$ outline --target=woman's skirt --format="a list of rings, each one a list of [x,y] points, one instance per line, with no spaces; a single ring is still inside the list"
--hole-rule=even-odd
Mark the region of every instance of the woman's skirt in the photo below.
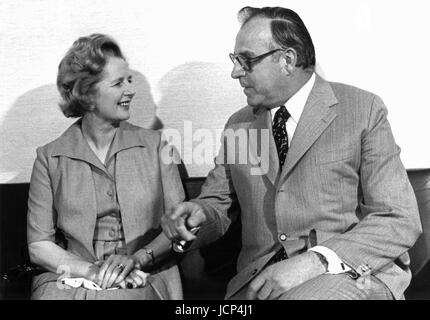
[[[61,275],[50,272],[43,273],[33,278],[31,299],[34,300],[179,300],[183,299],[182,285],[178,268],[176,264],[172,265],[166,265],[152,273],[148,278],[144,287],[133,289],[94,290],[87,289],[82,287],[74,288],[61,283]]]

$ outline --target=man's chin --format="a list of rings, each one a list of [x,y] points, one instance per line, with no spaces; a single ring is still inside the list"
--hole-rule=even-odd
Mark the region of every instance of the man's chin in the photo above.
[[[254,100],[248,98],[247,100],[247,104],[256,111],[260,109],[266,109],[271,108],[260,102],[258,102]]]
[[[253,97],[247,97],[247,103],[250,107],[254,108],[258,108],[261,107],[261,101],[256,101],[258,100],[251,98]]]

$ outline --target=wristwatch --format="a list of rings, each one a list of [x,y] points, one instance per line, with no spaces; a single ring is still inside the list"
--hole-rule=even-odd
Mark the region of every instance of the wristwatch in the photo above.
[[[143,249],[147,255],[148,254],[151,258],[151,263],[153,267],[155,264],[155,259],[154,252],[151,248],[145,247],[143,247]]]

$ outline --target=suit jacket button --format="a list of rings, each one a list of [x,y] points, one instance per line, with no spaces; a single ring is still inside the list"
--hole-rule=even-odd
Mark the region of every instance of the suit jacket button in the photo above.
[[[279,239],[280,241],[284,241],[287,240],[288,236],[285,234],[283,233],[279,235]]]
[[[252,276],[256,274],[258,271],[258,269],[254,269],[251,273]]]
[[[107,193],[108,196],[111,197],[113,196],[113,191],[112,190],[108,190]]]

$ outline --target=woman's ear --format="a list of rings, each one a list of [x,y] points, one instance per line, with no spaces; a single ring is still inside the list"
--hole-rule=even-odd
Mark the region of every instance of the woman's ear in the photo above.
[[[96,107],[97,94],[98,96],[99,94],[99,92],[97,88],[93,87],[88,91],[86,98],[89,108],[90,106],[90,111],[93,111]]]

